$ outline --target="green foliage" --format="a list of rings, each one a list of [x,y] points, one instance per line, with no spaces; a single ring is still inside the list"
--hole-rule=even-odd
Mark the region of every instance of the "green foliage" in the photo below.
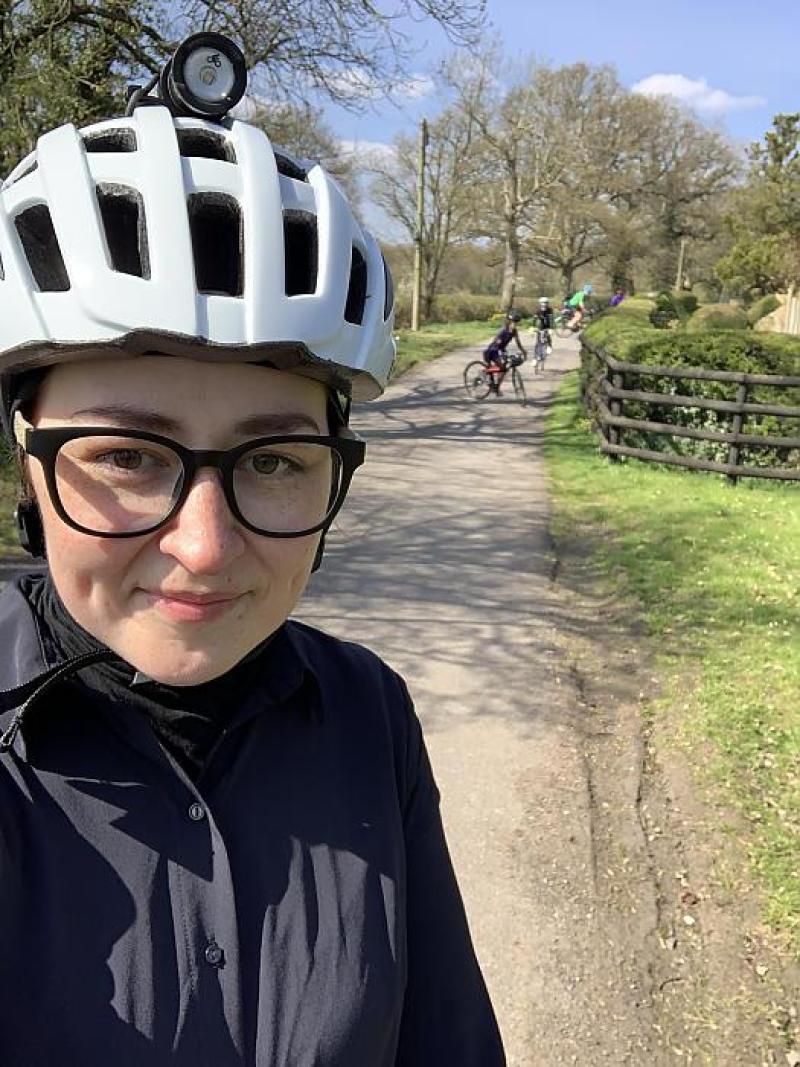
[[[661,292],[656,298],[655,305],[651,311],[649,317],[650,324],[655,328],[660,329],[667,329],[678,324],[680,317],[676,306],[670,294],[666,292]]]
[[[709,330],[741,330],[746,328],[748,324],[746,313],[742,308],[728,304],[708,304],[696,311],[687,322],[686,328],[689,333],[697,333]]]
[[[431,322],[457,322],[481,319],[488,319],[498,311],[496,296],[458,292],[438,295],[434,301],[431,317]],[[517,308],[524,316],[528,313],[521,307]],[[500,314],[505,315],[501,310]]]
[[[653,743],[666,736],[681,744],[699,774],[712,777],[713,796],[743,814],[737,833],[766,892],[766,915],[771,924],[792,937],[795,951],[800,952],[800,716],[800,645],[796,638],[800,624],[800,485],[781,486],[760,481],[740,484],[734,491],[722,480],[653,465],[609,463],[598,454],[580,416],[574,382],[569,375],[551,409],[546,428],[545,453],[553,496],[553,522],[556,539],[563,533],[593,547],[592,573],[605,572],[616,596],[639,602],[639,615],[653,639],[655,691],[663,695],[645,708],[656,727]],[[666,344],[679,338],[662,335]]]
[[[780,306],[780,302],[775,294],[767,294],[759,300],[754,303],[748,310],[747,317],[748,322],[751,327],[763,318],[775,311]]]
[[[730,252],[717,263],[716,272],[720,279],[732,288],[744,294],[757,290],[780,290],[800,279],[800,118],[799,113],[775,116],[772,129],[765,134],[764,142],[751,145],[749,181],[736,198],[735,209],[726,221],[736,242]]]
[[[679,291],[671,294],[673,303],[680,313],[686,315],[687,317],[692,315],[697,311],[699,303],[697,296],[693,292]]]
[[[505,313],[497,310],[497,296],[482,294],[474,294],[466,292],[442,294],[435,298],[430,315],[425,319],[426,323],[453,323],[479,320],[494,321],[493,316],[499,316],[499,322],[504,319]],[[400,328],[406,328],[411,326],[411,296],[404,293],[397,296],[395,304],[395,323]]]
[[[791,275],[790,241],[785,234],[757,235],[740,230],[739,238],[726,256],[720,259],[715,268],[717,277],[733,291],[746,294],[752,291],[783,287]]]

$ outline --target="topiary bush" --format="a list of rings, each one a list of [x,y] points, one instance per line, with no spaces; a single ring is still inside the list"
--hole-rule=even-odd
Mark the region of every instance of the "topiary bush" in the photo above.
[[[750,326],[754,326],[760,320],[774,311],[780,306],[780,302],[775,294],[768,294],[752,304],[747,313],[747,319]]]
[[[657,295],[654,306],[650,312],[649,317],[650,324],[655,328],[660,329],[666,329],[671,328],[679,322],[680,318],[678,310],[670,294],[666,292],[662,292]]]
[[[748,324],[746,314],[742,308],[728,304],[708,304],[698,309],[687,322],[686,328],[689,333],[696,333],[711,330],[742,330],[747,328]]]
[[[694,293],[683,291],[672,293],[672,300],[674,305],[680,314],[688,317],[692,315],[697,311],[699,304],[698,298]]]

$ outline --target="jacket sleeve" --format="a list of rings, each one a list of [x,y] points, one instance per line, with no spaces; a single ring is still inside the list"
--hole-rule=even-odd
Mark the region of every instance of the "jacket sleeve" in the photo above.
[[[504,1067],[506,1061],[495,1017],[471,941],[465,913],[446,844],[439,809],[439,798],[417,716],[406,692],[408,707],[408,730],[406,750],[404,822],[407,865],[407,944],[408,976],[396,1063],[396,1067]]]

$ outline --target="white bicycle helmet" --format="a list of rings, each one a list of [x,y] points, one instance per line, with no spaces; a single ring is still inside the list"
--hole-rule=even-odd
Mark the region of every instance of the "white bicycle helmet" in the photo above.
[[[275,148],[261,130],[242,121],[174,118],[165,106],[140,106],[128,117],[102,122],[80,130],[69,124],[42,135],[34,152],[19,164],[0,188],[0,377],[77,358],[155,352],[216,360],[259,362],[314,377],[359,401],[374,398],[383,391],[394,359],[392,279],[375,240],[358,224],[339,185],[317,164],[302,164]]]

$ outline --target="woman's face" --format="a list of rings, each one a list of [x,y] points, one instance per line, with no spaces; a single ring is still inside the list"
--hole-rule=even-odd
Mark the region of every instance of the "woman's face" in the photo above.
[[[300,598],[309,576],[320,534],[280,540],[253,533],[239,524],[228,509],[217,470],[201,468],[181,509],[166,526],[143,536],[117,539],[95,537],[72,529],[54,512],[38,460],[28,458],[30,477],[42,514],[49,566],[56,587],[71,616],[85,629],[150,678],[172,685],[196,685],[225,673],[283,623]],[[283,372],[250,365],[207,363],[174,357],[150,356],[64,364],[52,370],[39,391],[32,421],[37,428],[75,425],[151,430],[191,448],[228,449],[255,437],[284,433],[328,434],[326,392],[322,384]]]

